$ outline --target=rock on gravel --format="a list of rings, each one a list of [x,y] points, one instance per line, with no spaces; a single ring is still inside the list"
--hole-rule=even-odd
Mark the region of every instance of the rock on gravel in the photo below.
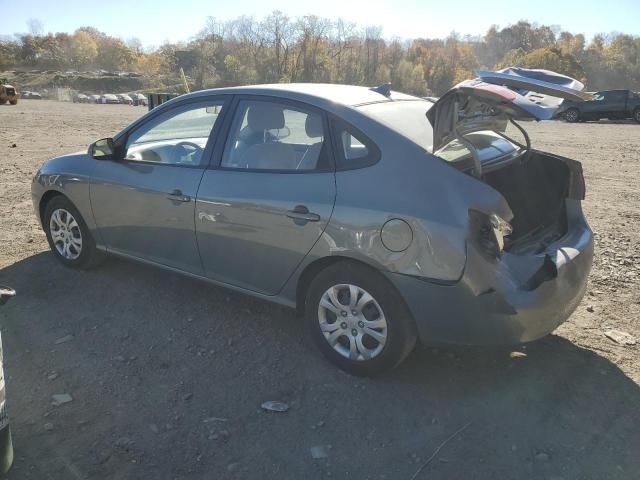
[[[73,400],[72,396],[69,394],[65,393],[63,394],[56,394],[52,395],[52,405],[57,407],[58,406],[68,403],[72,402]]]
[[[541,451],[542,452],[538,452],[535,456],[536,461],[541,462],[546,462],[550,460],[550,456],[548,453]]]
[[[317,459],[327,458],[328,457],[328,453],[326,447],[323,445],[318,445],[310,448],[310,451],[312,458]]]
[[[57,345],[69,342],[70,341],[73,339],[73,335],[67,335],[57,339],[54,343]]]
[[[604,335],[608,338],[619,344],[626,345],[635,345],[637,342],[636,338],[626,332],[618,330],[613,329],[604,332]]]
[[[283,413],[289,410],[289,405],[283,402],[279,401],[267,401],[261,404],[261,408],[267,411]]]

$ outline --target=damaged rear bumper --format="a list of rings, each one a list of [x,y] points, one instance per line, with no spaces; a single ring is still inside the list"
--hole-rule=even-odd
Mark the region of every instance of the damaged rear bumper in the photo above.
[[[551,333],[573,313],[584,295],[593,257],[593,235],[582,214],[579,201],[567,200],[568,233],[538,254],[515,255],[504,252],[500,259],[489,260],[472,246],[468,246],[467,264],[462,278],[453,285],[442,285],[400,274],[388,274],[391,280],[402,294],[413,315],[422,341],[431,344],[511,344],[532,341]]]

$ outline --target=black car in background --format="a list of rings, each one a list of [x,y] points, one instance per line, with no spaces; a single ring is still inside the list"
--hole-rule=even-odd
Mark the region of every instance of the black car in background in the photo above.
[[[633,119],[640,124],[640,95],[630,90],[609,90],[605,91],[594,92],[592,101],[577,102],[565,101],[561,113],[567,122],[573,122],[590,120],[611,119]]]

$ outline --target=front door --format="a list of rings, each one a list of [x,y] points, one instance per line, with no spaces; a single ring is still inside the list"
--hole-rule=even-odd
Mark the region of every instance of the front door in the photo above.
[[[268,295],[277,294],[323,232],[332,213],[336,192],[334,171],[329,142],[326,136],[326,120],[321,112],[304,105],[278,101],[245,99],[238,103],[219,167],[205,171],[198,194],[196,205],[196,228],[199,247],[206,275],[212,279]]]
[[[150,120],[127,134],[125,159],[96,161],[96,172],[90,188],[91,202],[98,229],[109,251],[125,254],[196,274],[203,274],[195,236],[194,216],[196,195],[215,134],[216,121],[222,109],[223,101],[218,99],[179,105]]]
[[[587,102],[582,106],[582,110],[585,114],[585,118],[595,118],[593,119],[605,118],[614,115],[614,111],[620,103],[616,101],[616,91],[606,91],[604,92],[599,92],[593,95],[593,100]]]

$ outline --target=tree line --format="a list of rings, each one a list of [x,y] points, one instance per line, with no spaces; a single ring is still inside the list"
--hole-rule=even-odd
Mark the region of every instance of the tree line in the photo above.
[[[222,22],[210,17],[206,20],[205,27],[188,42],[168,43],[147,51],[137,39],[127,41],[105,34],[92,27],[81,27],[73,33],[25,34],[0,41],[0,70],[23,67],[62,70],[79,70],[137,71],[150,76],[164,75],[175,76],[182,66],[194,89],[247,84],[289,82],[321,82],[372,85],[391,82],[394,89],[418,95],[440,95],[459,81],[473,77],[473,69],[516,66],[554,70],[582,80],[590,90],[622,87],[640,91],[640,37],[618,33],[594,36],[588,43],[583,35],[563,31],[557,26],[536,25],[523,20],[503,28],[492,26],[484,36],[472,37],[453,33],[445,39],[420,38],[408,41],[384,38],[381,26],[361,28],[341,19],[333,20],[312,15],[293,19],[278,10],[260,20],[245,16]]]

